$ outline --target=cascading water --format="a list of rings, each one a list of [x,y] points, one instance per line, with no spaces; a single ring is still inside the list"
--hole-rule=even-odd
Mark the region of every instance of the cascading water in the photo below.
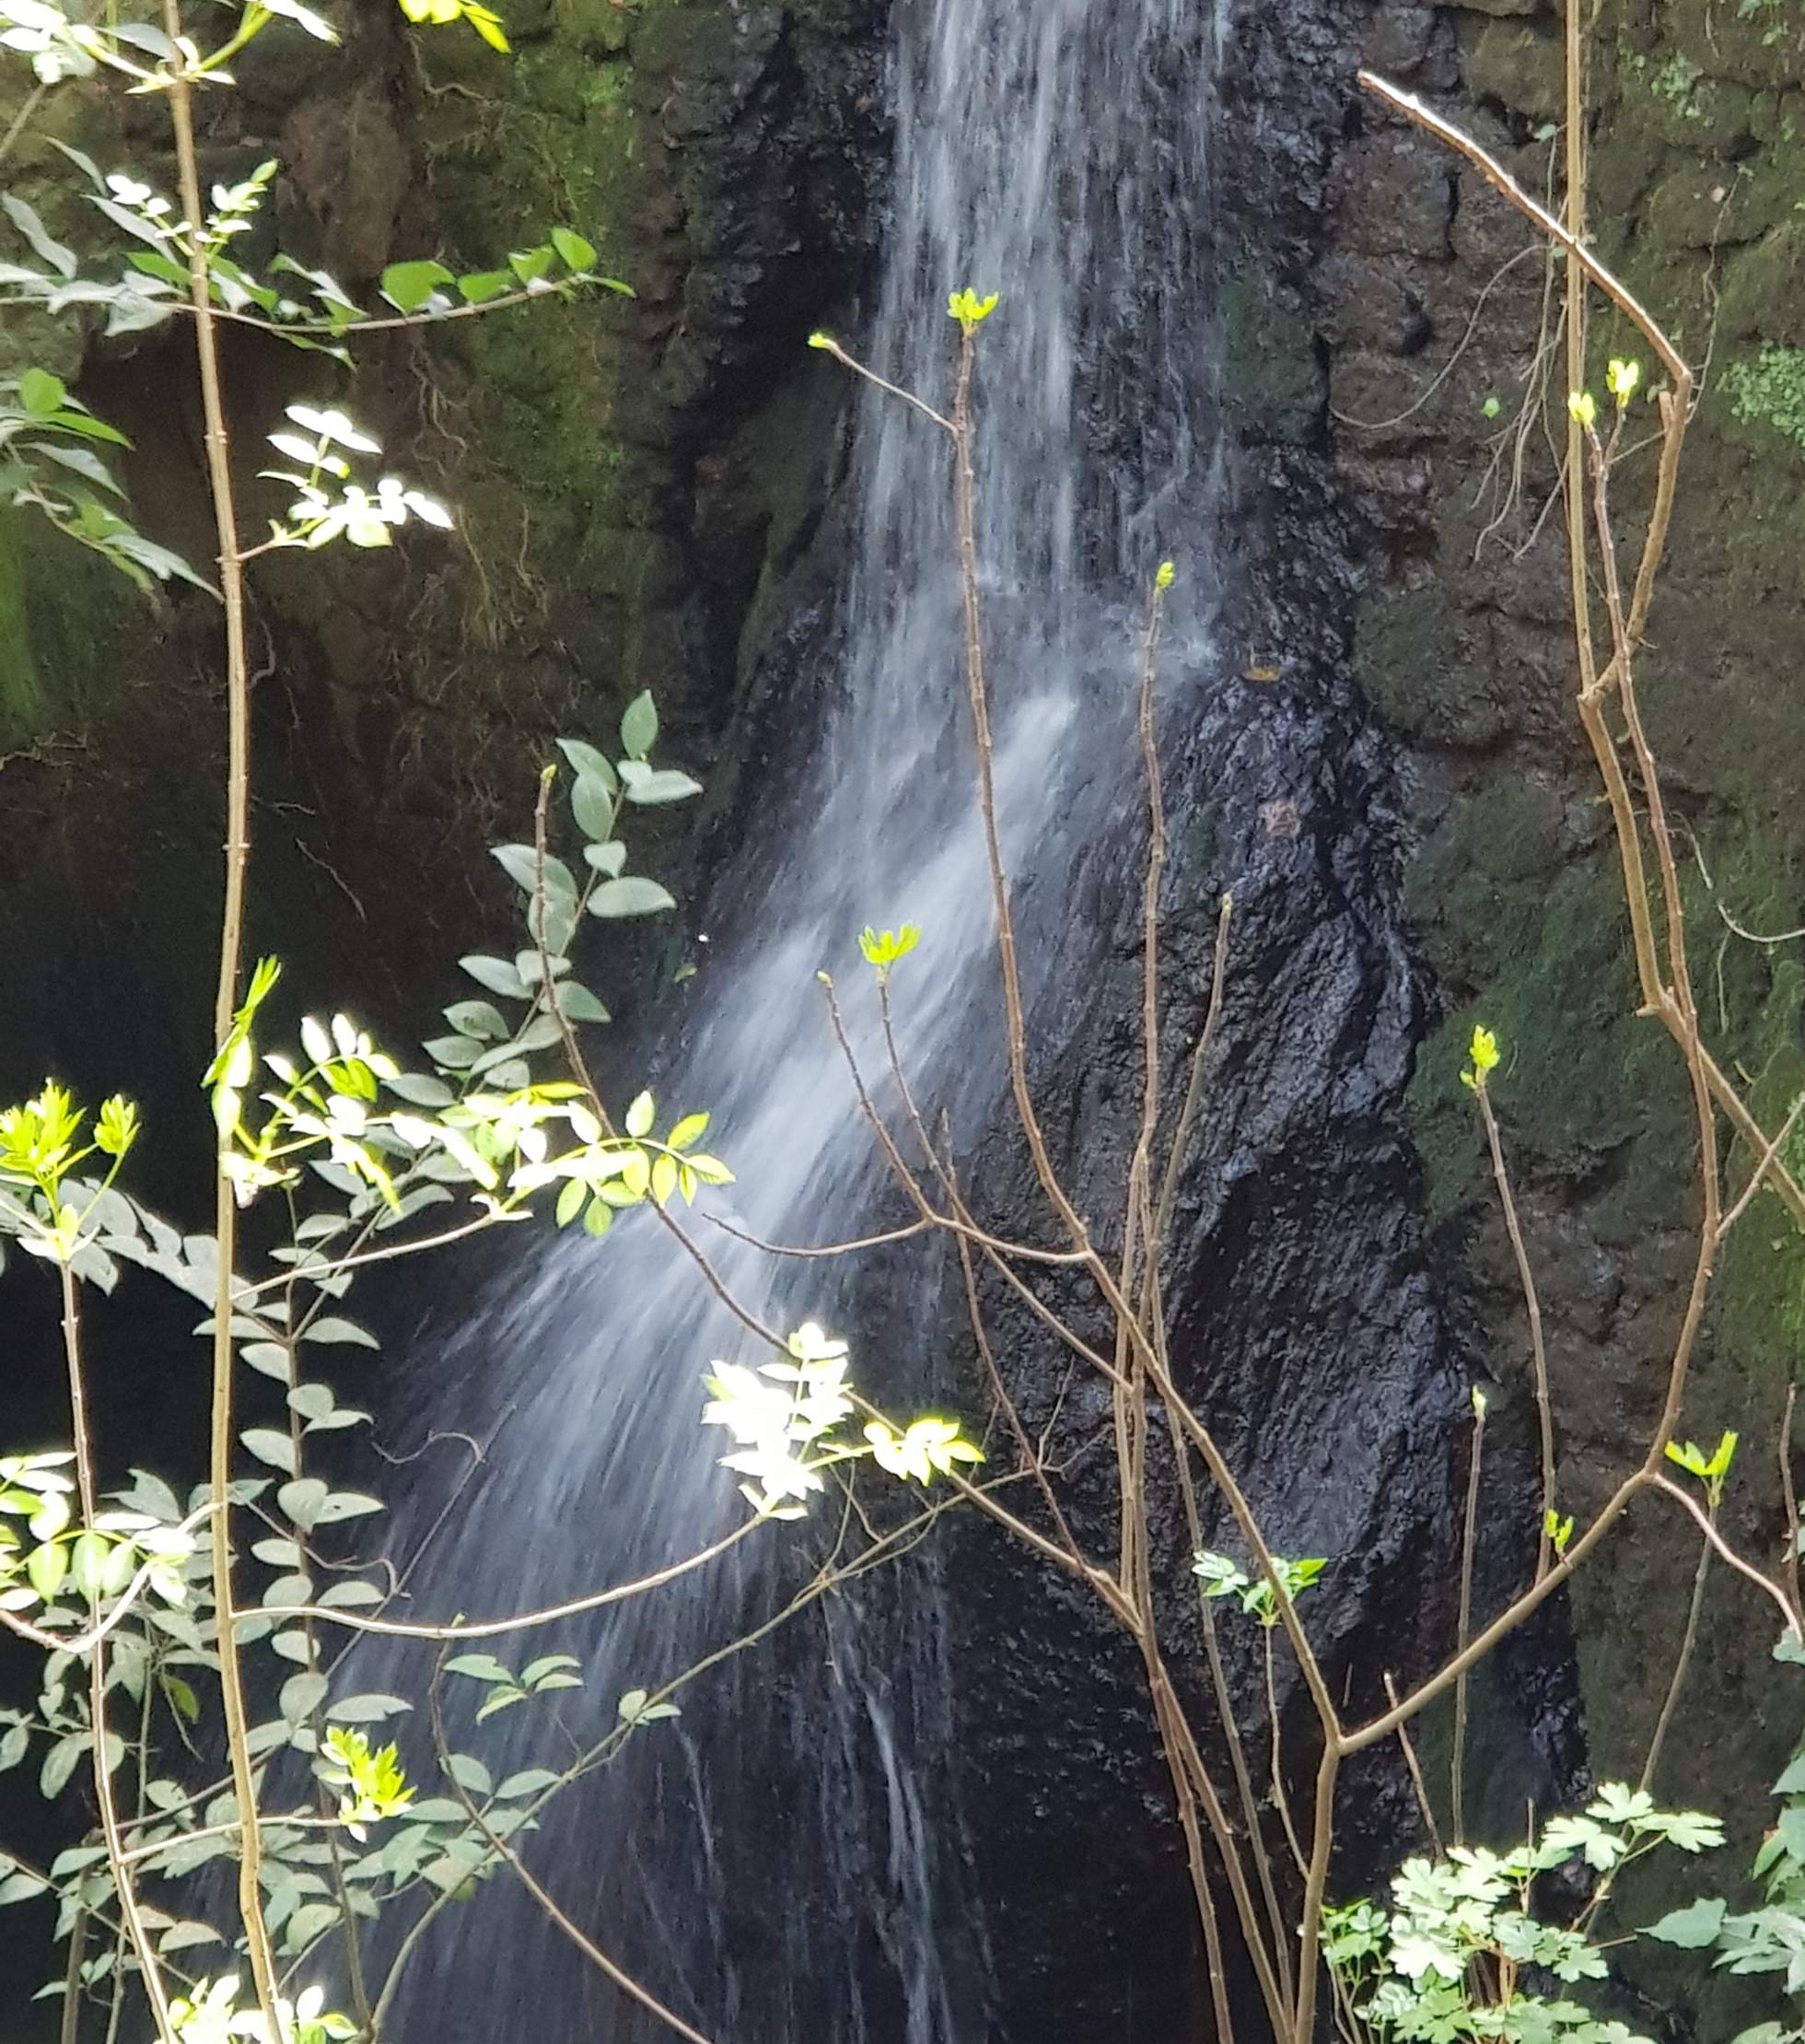
[[[1130,864],[1139,815],[1131,720],[1132,612],[1161,552],[1186,556],[1179,636],[1201,632],[1210,473],[1205,138],[1213,0],[900,0],[895,25],[896,168],[878,315],[851,345],[886,376],[943,402],[952,350],[946,294],[965,286],[1003,295],[982,335],[980,510],[1004,849],[1046,975],[1077,972],[1107,934],[1072,911],[1086,860]],[[720,2044],[775,2044],[808,2034],[843,2044],[951,2044],[989,2033],[984,1921],[969,1886],[951,1769],[955,1731],[938,1569],[928,1548],[823,1603],[684,1691],[682,1720],[635,1734],[623,1759],[565,1796],[529,1851],[565,1905],[617,1959]],[[996,1098],[1001,1067],[988,883],[973,802],[943,435],[909,409],[868,392],[859,421],[861,508],[856,561],[819,671],[786,688],[786,792],[760,795],[744,855],[713,894],[710,1002],[660,1094],[667,1114],[711,1109],[710,1142],[739,1172],[732,1213],[754,1235],[805,1244],[860,1232],[880,1207],[884,1181],[823,1014],[818,970],[842,978],[859,1056],[878,1072],[857,928],[908,917],[926,934],[896,978],[902,1052],[925,1102],[975,1137]],[[430,1358],[431,1407],[475,1434],[501,1426],[489,1463],[413,1582],[416,1608],[489,1614],[628,1577],[694,1551],[743,1511],[699,1423],[700,1375],[712,1357],[761,1358],[662,1232],[642,1219],[605,1244],[560,1244]],[[591,1975],[504,1880],[483,1891],[445,1946],[413,1962],[396,2034],[486,2039],[514,2034],[526,2006],[538,2039],[669,2034]],[[699,1236],[726,1284],[769,1326],[818,1317],[853,1340],[856,1382],[899,1413],[946,1389],[952,1363],[936,1329],[942,1272],[931,1259],[888,1264],[875,1296],[838,1265],[777,1262],[701,1223]],[[780,1606],[821,1529],[767,1529],[728,1562],[530,1646],[580,1653],[589,1687],[571,1726],[607,1724],[620,1692],[661,1682]],[[465,1739],[501,1772],[559,1745],[543,1714],[516,1711]]]

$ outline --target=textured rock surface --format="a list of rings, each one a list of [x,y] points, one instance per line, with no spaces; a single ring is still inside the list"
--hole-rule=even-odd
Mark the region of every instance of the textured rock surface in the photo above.
[[[1412,1100],[1448,1298],[1472,1372],[1521,1408],[1528,1341],[1513,1271],[1458,1071],[1473,1020],[1496,1026],[1507,1049],[1498,1093],[1550,1331],[1564,1510],[1594,1511],[1652,1421],[1691,1267],[1695,1149],[1679,1059],[1651,1024],[1633,1019],[1632,968],[1608,829],[1572,709],[1571,627],[1544,401],[1558,415],[1564,371],[1549,365],[1543,261],[1523,225],[1477,179],[1369,110],[1351,114],[1313,305],[1329,367],[1328,433],[1356,533],[1355,664],[1364,691],[1404,746],[1411,936],[1445,1021],[1420,1046]],[[1805,470],[1788,404],[1796,342],[1800,27],[1788,10],[1606,3],[1591,49],[1596,241],[1706,373],[1643,682],[1648,718],[1679,822],[1706,1035],[1776,1126],[1800,1084],[1797,949],[1745,942],[1718,911],[1763,934],[1799,925],[1798,720],[1790,697],[1799,603],[1795,542]],[[1725,1528],[1764,1563],[1779,1551],[1775,1445],[1795,1363],[1805,1252],[1774,1204],[1763,1201],[1725,1258],[1682,1431],[1741,1430],[1744,1446]],[[1552,10],[1379,7],[1364,28],[1367,60],[1454,112],[1538,192],[1549,180],[1560,25]],[[1589,1750],[1597,1775],[1636,1771],[1668,1680],[1696,1550],[1685,1527],[1648,1509],[1579,1580],[1573,1603]],[[1768,1614],[1718,1574],[1696,1667],[1659,1778],[1668,1794],[1717,1808],[1740,1799],[1740,1842],[1766,1819],[1765,1787],[1799,1731],[1799,1698],[1776,1685]],[[1598,318],[1588,361],[1597,388],[1605,356],[1630,347],[1621,321]],[[1646,451],[1620,492],[1630,534],[1648,485]]]

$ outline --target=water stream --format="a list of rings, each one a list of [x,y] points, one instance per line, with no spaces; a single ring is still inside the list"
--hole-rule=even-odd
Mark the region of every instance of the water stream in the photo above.
[[[1195,653],[1211,596],[1202,550],[1213,478],[1205,275],[1210,257],[1206,113],[1216,24],[1204,0],[898,0],[891,76],[897,147],[878,306],[850,345],[885,375],[943,403],[952,357],[946,294],[963,285],[1003,297],[982,335],[980,500],[1004,838],[1043,979],[1082,971],[1101,936],[1070,911],[1080,868],[1133,858],[1138,802],[1130,719],[1133,614],[1162,554],[1185,559],[1175,667]],[[971,1886],[953,1766],[957,1728],[937,1556],[928,1548],[694,1684],[679,1722],[638,1734],[625,1759],[565,1799],[531,1856],[576,1919],[687,2019],[722,2044],[973,2044],[989,2033],[986,1924]],[[801,1244],[857,1232],[876,1209],[882,1180],[823,1016],[818,970],[844,987],[859,1056],[876,1064],[859,926],[914,920],[925,938],[896,978],[904,1053],[927,1104],[976,1132],[997,1094],[999,1051],[989,898],[975,817],[951,565],[947,442],[919,416],[870,392],[859,402],[856,556],[814,671],[787,678],[780,786],[763,788],[743,819],[745,851],[711,899],[708,984],[679,1065],[661,1087],[669,1113],[712,1110],[710,1142],[739,1172],[730,1210],[754,1234]],[[502,1424],[492,1460],[415,1583],[420,1609],[500,1610],[624,1577],[695,1549],[744,1510],[697,1419],[710,1358],[758,1356],[655,1228],[559,1244],[414,1362],[430,1406],[478,1434]],[[595,1978],[503,1881],[482,1892],[412,1975],[399,2032],[462,2040],[518,2035],[523,2010],[543,2043],[668,2035]],[[622,1690],[657,1684],[775,1608],[824,1535],[775,1528],[752,1555],[520,1652],[578,1652],[589,1687],[563,1699],[576,1733],[608,1722]],[[934,1336],[942,1273],[930,1256],[857,1295],[836,1267],[781,1262],[703,1231],[723,1279],[771,1325],[818,1317],[853,1339],[859,1384],[900,1411],[949,1389],[956,1362]],[[523,1708],[470,1735],[496,1771],[547,1759],[548,1719]]]

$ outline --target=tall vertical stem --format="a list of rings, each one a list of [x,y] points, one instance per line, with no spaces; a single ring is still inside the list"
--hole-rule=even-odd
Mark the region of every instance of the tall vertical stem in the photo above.
[[[174,2029],[167,1992],[148,1928],[145,1923],[124,1849],[107,1757],[106,1641],[97,1639],[87,1656],[92,1773],[98,1811],[110,1868],[120,1900],[122,1919],[138,1963],[161,2044],[173,2044]],[[60,1266],[64,1338],[82,1524],[91,1530],[99,1517],[99,1501],[87,1416],[77,1281],[66,1261]]]
[[[181,205],[190,228],[188,267],[203,407],[205,463],[215,516],[224,613],[228,745],[222,918],[215,1008],[215,1045],[227,1038],[238,1002],[242,954],[245,880],[249,851],[250,672],[245,616],[245,593],[207,251],[202,239],[204,213],[190,80],[177,63],[168,93],[176,146]],[[233,1440],[232,1289],[237,1244],[237,1208],[231,1182],[215,1169],[216,1286],[214,1316],[210,1456],[211,1534],[223,1712],[241,1828],[238,1898],[258,2003],[270,2037],[279,2036],[274,1961],[262,1911],[257,1793],[234,1624],[229,1500]],[[181,37],[180,0],[163,0],[164,27],[173,42]]]
[[[1474,1394],[1474,1421],[1462,1533],[1456,1652],[1461,1655],[1467,1647],[1471,1629],[1473,1570],[1482,1469],[1485,1408],[1482,1399]],[[1464,1845],[1464,1762],[1468,1726],[1468,1675],[1464,1667],[1456,1679],[1454,1718],[1450,1762],[1450,1819],[1453,1843]],[[1546,1571],[1538,1567],[1537,1581]]]
[[[1584,441],[1580,421],[1569,410],[1566,418],[1565,500],[1578,666],[1582,697],[1590,695],[1597,673],[1590,611],[1587,569]],[[1572,244],[1583,241],[1586,220],[1586,161],[1584,42],[1579,18],[1584,0],[1565,0],[1565,193],[1564,224]],[[1584,389],[1586,338],[1586,274],[1575,248],[1569,244],[1566,251],[1565,327],[1566,396]]]

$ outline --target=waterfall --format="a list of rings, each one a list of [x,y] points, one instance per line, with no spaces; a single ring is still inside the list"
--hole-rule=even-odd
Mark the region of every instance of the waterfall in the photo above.
[[[979,501],[1004,846],[1042,986],[1081,970],[1108,933],[1077,905],[1080,877],[1131,870],[1140,804],[1131,717],[1134,620],[1159,557],[1182,564],[1172,624],[1181,656],[1204,632],[1213,437],[1208,369],[1208,106],[1216,0],[898,0],[891,75],[897,151],[876,313],[844,343],[884,375],[944,403],[953,354],[947,293],[967,286],[1002,298],[981,334]],[[1001,1051],[989,894],[972,795],[943,435],[906,408],[867,391],[858,401],[856,549],[836,616],[809,671],[774,681],[786,725],[739,822],[745,849],[709,899],[710,961],[681,1058],[660,1087],[660,1119],[708,1107],[710,1143],[739,1174],[726,1211],[754,1235],[804,1244],[865,1231],[884,1183],[823,1012],[821,969],[843,987],[857,1055],[877,1074],[869,981],[855,942],[863,923],[917,922],[923,942],[894,977],[903,1054],[926,1104],[975,1139],[998,1097]],[[604,1947],[717,2044],[972,2044],[990,2034],[984,1911],[971,1890],[952,1766],[956,1732],[939,1557],[931,1544],[692,1685],[680,1720],[637,1731],[623,1760],[571,1791],[527,1850],[551,1888]],[[497,1440],[411,1585],[416,1610],[490,1614],[624,1578],[693,1552],[744,1512],[697,1419],[711,1359],[762,1360],[660,1231],[639,1215],[604,1242],[561,1241],[412,1364],[419,1407]],[[588,1970],[503,1875],[447,1918],[410,1974],[396,2034],[477,2040],[518,2034],[523,2007],[543,2044],[669,2035]],[[698,1221],[698,1235],[726,1283],[772,1326],[818,1317],[852,1342],[856,1382],[894,1412],[957,1395],[937,1261],[913,1244],[879,1267],[774,1261]],[[765,1529],[730,1561],[559,1633],[500,1644],[513,1663],[558,1649],[581,1655],[587,1687],[558,1699],[578,1738],[609,1723],[622,1691],[655,1686],[772,1612],[830,1532],[821,1524]],[[526,1706],[464,1737],[499,1773],[567,1751],[544,1706]],[[418,1688],[418,1656],[378,1686]]]

